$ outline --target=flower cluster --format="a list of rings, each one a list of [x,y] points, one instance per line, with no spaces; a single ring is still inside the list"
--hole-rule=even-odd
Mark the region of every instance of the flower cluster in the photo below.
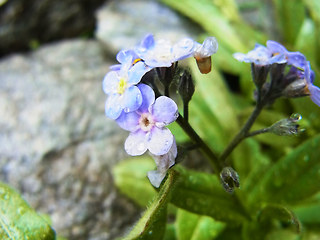
[[[202,45],[189,38],[185,38],[173,44],[165,40],[155,40],[153,35],[149,34],[142,40],[140,44],[131,49],[122,50],[117,55],[117,60],[119,64],[111,66],[111,71],[106,74],[103,81],[103,90],[108,96],[105,105],[105,112],[106,116],[116,121],[120,127],[130,132],[128,137],[125,142],[125,151],[130,155],[135,156],[142,155],[148,150],[155,160],[157,166],[157,170],[148,173],[149,180],[155,187],[159,186],[169,168],[174,165],[177,154],[177,148],[174,137],[170,131],[166,126],[176,120],[178,116],[178,108],[175,102],[167,96],[161,96],[158,89],[155,89],[153,78],[159,77],[163,71],[167,75],[166,70],[174,74],[175,63],[183,59],[191,57],[195,58],[202,73],[207,73],[211,71],[211,55],[217,51],[218,45],[216,39],[212,37],[208,37]],[[152,79],[148,81],[147,75],[151,73],[158,73],[151,75]]]
[[[269,40],[265,46],[258,44],[257,43],[254,49],[246,54],[240,53],[235,53],[234,56],[239,61],[250,63],[252,64],[252,70],[253,80],[260,91],[264,93],[265,97],[268,97],[268,101],[272,102],[277,98],[282,96],[285,97],[296,97],[309,96],[314,103],[320,106],[320,89],[313,85],[314,77],[314,73],[311,69],[309,60],[308,62],[305,56],[299,52],[291,52],[277,42]],[[270,82],[267,82],[267,76],[270,71]]]

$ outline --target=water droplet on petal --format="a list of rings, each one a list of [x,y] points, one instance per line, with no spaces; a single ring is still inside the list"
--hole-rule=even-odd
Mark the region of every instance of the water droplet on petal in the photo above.
[[[127,106],[125,109],[124,107],[124,112],[128,113],[129,111],[130,113],[130,110]]]

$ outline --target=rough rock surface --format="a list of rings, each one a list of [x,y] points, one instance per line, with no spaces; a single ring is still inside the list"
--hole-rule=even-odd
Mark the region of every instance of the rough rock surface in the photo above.
[[[83,0],[79,1],[75,0],[31,0],[8,0],[6,1],[0,1],[0,56],[14,51],[28,49],[33,42],[46,42],[64,38],[68,38],[86,34],[87,35],[93,32],[95,25],[94,11],[106,0]]]
[[[42,47],[30,55],[12,55],[0,61],[0,116],[0,180],[8,183],[22,193],[23,197],[39,212],[49,214],[52,219],[54,228],[60,236],[64,236],[70,239],[84,240],[113,239],[120,234],[139,217],[139,211],[134,204],[118,194],[114,187],[110,170],[115,163],[126,156],[123,150],[123,143],[127,133],[119,128],[115,123],[104,116],[104,106],[105,96],[101,89],[102,78],[108,70],[109,65],[103,57],[101,48],[96,41],[72,40]]]
[[[132,47],[139,43],[144,36],[149,33],[154,33],[156,38],[161,38],[168,39],[174,42],[179,40],[184,37],[189,37],[196,38],[202,30],[194,23],[178,14],[171,9],[157,1],[151,0],[118,0],[116,1],[112,1],[106,4],[97,11],[97,25],[95,34],[97,39],[101,41],[107,50],[113,54],[117,53],[120,49]]]

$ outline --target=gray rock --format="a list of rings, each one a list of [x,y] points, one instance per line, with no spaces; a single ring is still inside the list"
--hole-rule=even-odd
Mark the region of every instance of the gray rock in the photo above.
[[[95,25],[94,11],[106,0],[83,0],[79,1],[71,0],[57,0],[53,1],[49,0],[12,0],[8,1],[0,1],[5,3],[0,4],[0,55],[5,54],[19,50],[25,50],[38,42],[46,42],[64,38],[68,38],[83,35],[91,35],[94,29]]]
[[[0,61],[0,130],[0,180],[8,183],[22,193],[23,197],[39,212],[48,214],[52,217],[53,226],[57,233],[70,239],[84,240],[113,239],[124,232],[128,225],[132,225],[139,215],[139,209],[125,198],[119,195],[115,189],[110,170],[115,163],[127,156],[123,149],[123,142],[128,134],[118,127],[115,122],[108,119],[104,116],[104,102],[106,97],[101,88],[102,79],[111,63],[107,63],[103,57],[100,45],[96,41],[72,40],[42,47],[30,55],[13,55]]]
[[[96,38],[102,42],[106,49],[114,55],[121,49],[135,46],[148,33],[154,33],[156,38],[161,38],[168,39],[174,42],[184,37],[191,37],[195,38],[201,31],[198,25],[195,24],[187,19],[183,18],[178,14],[169,8],[155,1],[149,0],[137,0],[133,1],[129,0],[117,0],[106,4],[97,11],[97,17]]]

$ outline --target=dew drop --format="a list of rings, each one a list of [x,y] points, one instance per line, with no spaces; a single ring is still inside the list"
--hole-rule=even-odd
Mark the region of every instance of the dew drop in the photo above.
[[[128,113],[129,111],[130,113],[130,110],[127,106],[125,109],[124,107],[124,112]]]
[[[153,231],[151,230],[147,233],[150,235],[152,235]]]
[[[310,159],[311,158],[307,155],[305,155],[303,159],[305,161],[303,162],[308,162]]]

